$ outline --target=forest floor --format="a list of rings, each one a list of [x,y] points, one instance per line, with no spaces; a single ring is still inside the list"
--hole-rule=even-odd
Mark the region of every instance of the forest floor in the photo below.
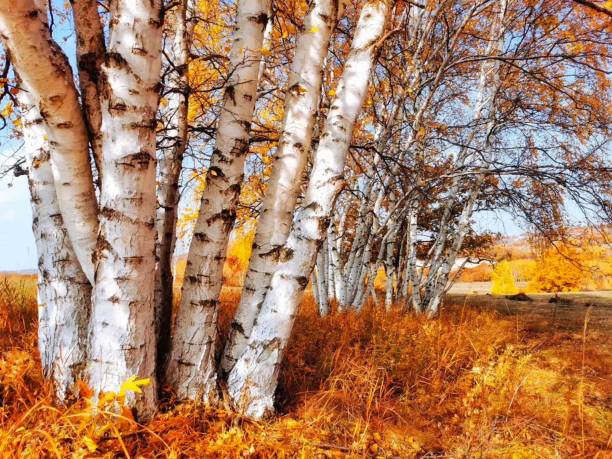
[[[426,319],[402,312],[399,308],[386,312],[370,304],[362,313],[338,313],[319,318],[310,297],[305,297],[281,371],[278,395],[278,416],[258,423],[231,412],[223,402],[214,408],[186,404],[176,405],[169,396],[154,420],[146,425],[137,424],[126,409],[120,414],[93,410],[85,388],[82,397],[66,408],[53,405],[51,387],[41,376],[36,348],[36,313],[34,280],[14,277],[0,282],[0,457],[238,457],[509,458],[612,457],[612,330],[610,326],[612,301],[609,295],[572,295],[566,302],[548,303],[548,296],[524,303],[487,295],[449,296],[439,318]],[[223,340],[238,297],[235,289],[225,289],[220,318],[220,334]]]

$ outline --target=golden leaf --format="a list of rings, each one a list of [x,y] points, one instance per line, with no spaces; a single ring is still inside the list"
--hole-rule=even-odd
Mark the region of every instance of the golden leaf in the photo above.
[[[127,392],[142,393],[141,387],[144,387],[150,385],[150,378],[138,379],[136,380],[137,376],[131,376],[122,384],[118,395],[123,396]]]
[[[97,450],[97,443],[91,438],[87,436],[83,436],[83,441],[85,445],[91,454]]]

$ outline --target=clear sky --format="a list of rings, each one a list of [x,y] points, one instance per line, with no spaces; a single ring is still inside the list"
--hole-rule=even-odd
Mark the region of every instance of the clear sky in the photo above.
[[[12,178],[12,187],[7,179],[0,180],[0,271],[34,269],[37,265],[37,259],[35,246],[31,228],[31,210],[26,176]]]

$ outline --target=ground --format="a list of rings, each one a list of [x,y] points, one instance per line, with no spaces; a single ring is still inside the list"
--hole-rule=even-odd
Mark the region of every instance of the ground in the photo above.
[[[0,457],[287,457],[508,458],[611,457],[612,403],[610,312],[612,301],[610,294],[561,295],[562,302],[548,303],[550,296],[532,295],[539,301],[521,302],[485,295],[449,295],[439,318],[426,319],[403,312],[400,305],[388,313],[371,303],[362,313],[338,313],[319,319],[310,296],[302,304],[281,374],[278,395],[278,416],[257,423],[232,412],[224,402],[214,408],[174,403],[169,393],[156,419],[144,426],[132,420],[129,411],[94,411],[84,386],[81,398],[68,407],[54,406],[50,387],[39,372],[36,348],[36,310],[33,284],[13,278],[0,285]],[[224,337],[237,299],[235,290],[224,291],[220,329]]]

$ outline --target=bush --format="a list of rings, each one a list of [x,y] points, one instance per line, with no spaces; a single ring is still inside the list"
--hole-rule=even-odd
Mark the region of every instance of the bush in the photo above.
[[[492,294],[499,295],[510,295],[518,293],[510,263],[505,260],[496,264],[492,276]]]

